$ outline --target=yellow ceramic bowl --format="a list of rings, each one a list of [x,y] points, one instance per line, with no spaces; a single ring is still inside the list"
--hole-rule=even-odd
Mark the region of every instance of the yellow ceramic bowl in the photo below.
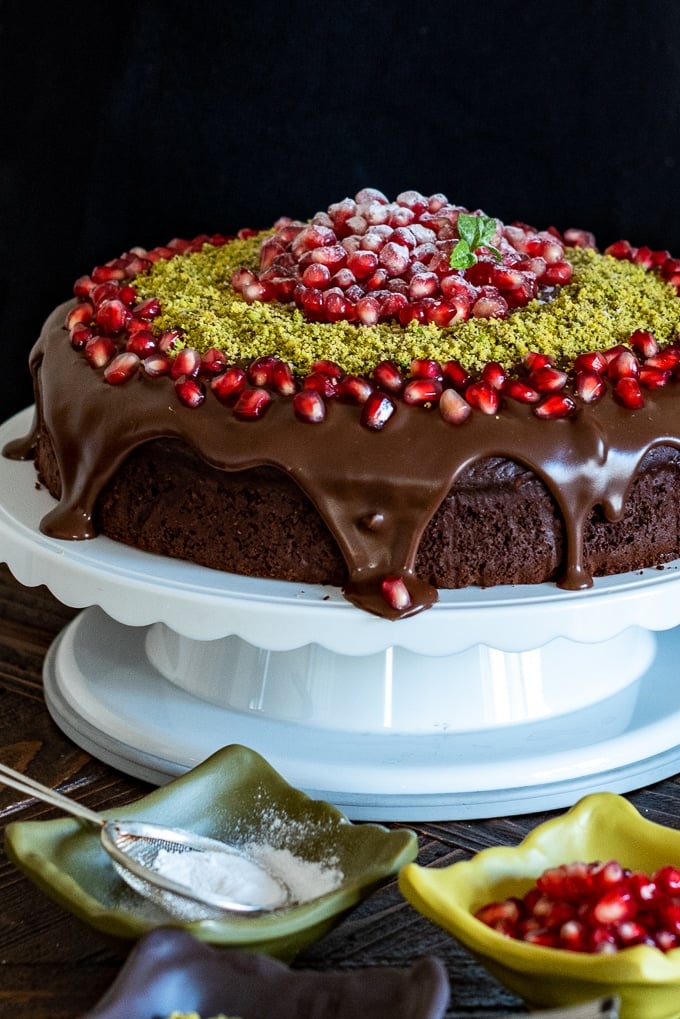
[[[616,993],[621,998],[621,1019],[675,1019],[680,1016],[680,948],[664,953],[655,948],[639,945],[611,954],[586,954],[528,944],[502,935],[475,918],[474,913],[486,903],[513,895],[522,896],[546,868],[568,862],[616,859],[626,867],[651,873],[664,864],[680,864],[680,832],[644,819],[626,799],[611,793],[597,793],[585,797],[566,813],[535,828],[517,847],[489,847],[472,858],[438,870],[410,863],[400,869],[399,883],[402,893],[417,910],[455,936],[502,984],[522,998],[530,1008],[546,1008],[570,1005]]]

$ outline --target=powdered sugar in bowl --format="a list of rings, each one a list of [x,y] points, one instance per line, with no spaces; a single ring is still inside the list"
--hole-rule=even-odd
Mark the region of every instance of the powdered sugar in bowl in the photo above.
[[[95,831],[70,818],[33,822],[16,822],[7,826],[5,840],[8,857],[60,906],[106,934],[133,940],[153,929],[166,926],[187,927],[195,937],[210,943],[252,950],[288,961],[326,934],[354,906],[418,855],[416,833],[403,828],[391,830],[376,824],[353,824],[330,803],[313,799],[292,786],[256,752],[240,745],[229,745],[190,771],[124,808],[126,817],[168,825],[225,842],[286,887],[290,897],[287,905],[249,914],[228,913],[199,919],[174,916],[130,890],[115,871]]]

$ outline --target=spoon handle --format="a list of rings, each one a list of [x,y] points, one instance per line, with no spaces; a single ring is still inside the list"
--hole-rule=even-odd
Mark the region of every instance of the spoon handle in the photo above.
[[[102,827],[105,822],[100,815],[74,800],[1,763],[0,764],[0,778],[3,783],[19,791],[33,796],[74,816]]]

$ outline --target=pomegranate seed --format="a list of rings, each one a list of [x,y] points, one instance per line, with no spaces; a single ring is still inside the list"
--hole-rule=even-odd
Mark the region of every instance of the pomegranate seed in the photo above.
[[[160,315],[161,309],[160,301],[156,298],[152,297],[143,301],[134,307],[134,317],[148,321],[152,320]]]
[[[635,250],[627,240],[619,240],[605,249],[605,254],[620,260],[627,260],[632,261],[634,258]]]
[[[145,358],[156,352],[156,341],[154,336],[149,329],[145,329],[136,331],[129,335],[125,345],[127,351],[135,354],[141,358]]]
[[[497,390],[486,381],[478,381],[470,384],[465,391],[465,398],[470,405],[488,415],[492,415],[496,413],[499,407],[500,402],[500,398]]]
[[[648,330],[643,330],[639,329],[632,333],[629,340],[631,347],[643,357],[647,358],[658,353],[659,348],[655,335]]]
[[[390,361],[381,361],[374,369],[372,373],[372,377],[378,386],[382,389],[392,393],[399,393],[403,390],[404,381],[402,375],[396,365]]]
[[[271,395],[264,389],[259,388],[253,389],[249,388],[241,391],[235,404],[233,412],[235,416],[242,420],[247,421],[256,420],[262,417],[268,408],[272,400]]]
[[[90,292],[89,298],[96,311],[105,301],[120,299],[120,292],[119,283],[112,281],[107,282],[96,284]]]
[[[174,384],[175,391],[181,403],[190,408],[195,408],[199,406],[204,402],[206,393],[204,384],[196,378],[182,375],[175,379]]]
[[[472,380],[470,375],[457,360],[451,360],[446,362],[442,367],[442,372],[445,382],[457,389],[463,390],[469,385]]]
[[[367,326],[374,325],[379,321],[381,310],[378,300],[369,295],[361,298],[355,303],[355,312],[357,320],[362,324]]]
[[[263,387],[269,385],[271,378],[272,369],[273,365],[277,359],[272,355],[266,355],[257,358],[251,362],[247,369],[248,379],[255,387]]]
[[[410,381],[405,385],[402,396],[405,403],[410,405],[427,406],[437,402],[442,394],[442,384],[438,379],[430,378],[418,378]]]
[[[410,373],[412,377],[424,379],[434,379],[442,381],[443,377],[442,368],[438,361],[431,359],[413,359],[410,364]]]
[[[247,376],[245,371],[239,367],[233,366],[225,370],[222,374],[217,376],[211,380],[210,385],[212,392],[223,402],[228,403],[235,400],[242,393],[246,386],[247,382]]]
[[[309,423],[316,423],[320,422],[325,418],[326,410],[326,404],[324,399],[320,392],[312,389],[303,389],[295,394],[293,398],[293,408],[298,418],[303,421]]]
[[[586,403],[593,403],[600,399],[604,394],[606,390],[606,384],[600,374],[590,370],[583,370],[578,372],[575,378],[575,389],[578,396]]]
[[[535,389],[527,383],[519,379],[508,379],[503,387],[503,394],[520,402],[528,404],[533,404],[538,403],[541,398],[541,394]]]
[[[508,310],[508,303],[499,292],[497,296],[483,296],[477,299],[472,306],[472,316],[476,318],[481,318],[485,319],[494,318],[503,318],[507,316]]]
[[[123,268],[104,265],[106,266],[98,266],[94,268],[91,275],[94,282],[99,283],[114,280],[121,280],[125,278],[125,272]]]
[[[73,289],[74,296],[82,298],[87,298],[90,294],[96,285],[90,275],[82,275],[75,281]]]
[[[563,389],[567,381],[567,374],[551,366],[546,366],[536,369],[531,372],[529,376],[529,381],[530,385],[541,393],[551,393],[558,392]]]
[[[361,418],[361,423],[372,430],[380,430],[387,422],[394,412],[396,408],[394,404],[387,394],[377,391],[372,391],[363,404]]]
[[[664,371],[673,371],[680,361],[680,352],[675,348],[667,348],[667,349],[651,356],[646,359],[644,363],[645,367],[658,369]]]
[[[358,376],[349,374],[344,376],[339,382],[337,392],[338,397],[344,402],[351,403],[357,405],[362,405],[373,391],[373,388],[367,380]]]
[[[410,595],[403,579],[398,576],[386,576],[381,583],[381,590],[384,598],[388,605],[395,610],[400,612],[410,607],[412,603]]]
[[[107,382],[114,385],[125,382],[138,372],[140,363],[140,359],[138,355],[134,353],[126,351],[118,354],[108,363],[104,369],[104,377]]]
[[[108,337],[95,335],[87,341],[84,350],[84,354],[89,364],[95,368],[103,368],[113,357],[116,353],[117,349],[115,343]]]
[[[497,390],[502,390],[507,379],[507,373],[501,364],[496,361],[491,361],[486,363],[481,373],[481,379]]]
[[[533,372],[545,367],[551,366],[553,362],[552,358],[548,355],[533,351],[529,351],[524,358],[524,364],[529,372]]]
[[[270,379],[271,388],[276,392],[284,396],[290,396],[296,393],[298,387],[291,367],[288,362],[281,361],[277,361],[271,366]]]
[[[574,368],[578,371],[584,370],[600,374],[606,370],[608,362],[604,353],[600,351],[592,351],[577,355],[574,361]]]
[[[200,361],[200,374],[210,378],[222,373],[227,368],[227,360],[224,352],[217,348],[208,348],[201,356]]]
[[[570,247],[586,248],[597,249],[596,240],[593,234],[587,231],[580,229],[570,228],[564,231],[563,239],[566,245]]]
[[[622,404],[629,409],[641,409],[644,405],[644,398],[638,380],[632,377],[623,377],[617,382],[614,389],[615,394]]]
[[[364,280],[371,276],[376,270],[379,264],[377,254],[372,251],[359,249],[348,256],[347,263],[347,267],[354,275],[357,280]]]
[[[540,279],[540,283],[552,286],[557,285],[563,285],[567,283],[571,280],[573,273],[573,268],[570,262],[562,261],[558,261],[547,265],[545,271]]]
[[[607,376],[613,380],[617,380],[627,378],[638,378],[640,367],[636,357],[630,350],[624,350],[610,360],[607,369]]]
[[[629,919],[635,915],[636,907],[632,895],[628,892],[615,887],[603,895],[593,906],[592,915],[597,924],[607,925]]]
[[[661,893],[673,896],[680,896],[680,868],[668,865],[660,868],[654,873],[654,879]]]
[[[640,369],[639,380],[641,385],[646,388],[653,389],[660,388],[666,385],[672,376],[671,372],[643,365]]]
[[[344,371],[336,362],[326,359],[314,361],[311,367],[311,373],[319,372],[337,380],[343,377]]]
[[[74,349],[79,350],[83,349],[90,338],[94,335],[94,331],[90,326],[83,323],[76,323],[70,331],[70,339],[71,345]]]
[[[564,394],[553,394],[534,407],[533,411],[536,416],[542,419],[551,420],[568,417],[576,411],[576,404],[572,398]]]
[[[94,314],[94,306],[88,301],[82,301],[67,313],[64,325],[70,333],[76,325],[87,325],[92,323]]]
[[[472,409],[470,405],[460,393],[454,388],[443,390],[439,402],[439,408],[441,416],[447,423],[454,424],[462,424],[470,416]]]
[[[143,362],[143,368],[145,373],[152,377],[159,377],[170,373],[171,363],[170,359],[166,355],[159,353],[154,353],[145,358]]]
[[[339,380],[320,371],[315,371],[305,376],[302,381],[302,390],[315,391],[327,399],[333,398],[337,395]]]
[[[177,379],[181,376],[192,377],[196,377],[199,373],[201,366],[201,356],[194,348],[188,347],[179,351],[175,358],[172,360],[171,369],[171,375],[173,379]]]

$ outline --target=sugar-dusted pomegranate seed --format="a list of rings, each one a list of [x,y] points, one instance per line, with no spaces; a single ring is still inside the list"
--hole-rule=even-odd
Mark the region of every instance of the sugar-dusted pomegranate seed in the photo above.
[[[580,229],[570,228],[564,231],[563,238],[566,245],[570,247],[586,248],[597,249],[595,236],[590,232]]]
[[[571,416],[576,410],[576,405],[573,399],[569,396],[563,393],[549,395],[540,403],[534,406],[533,411],[536,416],[545,420],[552,420],[564,418]]]
[[[199,406],[204,402],[206,394],[204,384],[197,378],[182,375],[175,379],[174,386],[177,396],[181,403],[190,408],[195,408]]]
[[[472,411],[471,406],[458,390],[451,388],[443,390],[439,402],[439,410],[442,417],[447,423],[454,424],[462,424],[470,415]]]
[[[644,405],[644,399],[639,382],[635,377],[625,377],[618,380],[614,388],[614,393],[623,405],[629,409],[641,409]]]
[[[222,402],[227,403],[234,402],[246,387],[248,379],[245,371],[236,365],[228,368],[221,374],[212,379],[210,383],[210,387],[213,392]]]
[[[465,400],[475,408],[488,415],[492,415],[496,413],[500,404],[500,399],[498,391],[486,381],[477,381],[468,385],[465,391]]]
[[[573,273],[573,268],[570,262],[564,261],[559,261],[546,265],[546,269],[541,277],[540,282],[549,286],[558,285],[564,285],[571,280]]]
[[[113,358],[117,351],[116,345],[111,338],[94,334],[87,342],[84,348],[84,355],[91,366],[97,368],[103,368]]]
[[[411,606],[411,597],[404,581],[400,576],[386,576],[381,583],[381,591],[384,598],[388,605],[395,610],[400,612]]]
[[[321,393],[313,389],[303,389],[295,394],[293,398],[293,408],[298,418],[302,421],[309,423],[318,423],[324,420],[326,413],[326,403]]]
[[[362,407],[361,418],[361,423],[365,426],[373,430],[381,430],[387,422],[392,416],[396,409],[395,405],[386,393],[375,390],[367,397]]]
[[[476,318],[506,318],[508,311],[508,302],[499,292],[497,296],[485,295],[479,297],[472,306],[472,316]]]
[[[137,373],[140,365],[140,359],[138,355],[129,351],[125,351],[114,356],[104,369],[104,379],[113,386],[127,381]]]
[[[260,419],[264,414],[272,402],[272,397],[265,389],[257,388],[245,388],[239,395],[233,409],[234,415],[240,419],[246,421],[251,421]]]

